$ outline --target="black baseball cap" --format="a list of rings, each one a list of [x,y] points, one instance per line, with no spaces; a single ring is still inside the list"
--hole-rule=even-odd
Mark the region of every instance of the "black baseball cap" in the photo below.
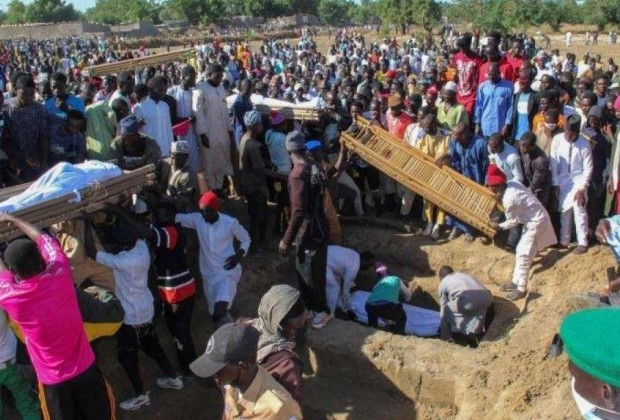
[[[190,368],[195,375],[205,378],[213,376],[223,369],[228,364],[236,364],[240,362],[245,362],[254,363],[256,360],[258,340],[260,334],[256,329],[248,325],[242,324],[229,323],[224,325],[214,332],[208,341],[205,353],[190,364]]]

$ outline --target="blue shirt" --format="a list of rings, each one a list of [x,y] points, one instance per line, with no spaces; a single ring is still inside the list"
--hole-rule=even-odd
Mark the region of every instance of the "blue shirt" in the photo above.
[[[530,125],[528,115],[528,104],[531,93],[522,93],[519,97],[517,108],[517,121],[514,139],[519,140],[524,133],[530,130]]]
[[[246,129],[244,119],[245,113],[254,109],[253,103],[247,98],[240,94],[238,94],[233,103],[232,108],[233,113],[234,121],[236,125],[240,125],[245,132]]]
[[[49,147],[48,162],[50,167],[59,162],[78,163],[77,157],[86,158],[86,143],[83,134],[79,132],[72,134],[67,133],[63,128],[62,124],[50,128],[49,133]]]
[[[478,89],[476,100],[474,116],[474,123],[481,125],[482,134],[486,137],[490,136],[501,131],[504,126],[511,124],[513,112],[513,85],[512,83],[502,79],[496,85],[490,80],[485,81]]]
[[[265,142],[268,148],[271,161],[276,166],[278,173],[287,174],[291,171],[292,165],[290,158],[286,149],[286,134],[280,132],[272,129],[271,129],[266,132],[265,138]]]
[[[463,175],[479,184],[484,185],[486,177],[488,162],[488,151],[486,141],[482,138],[475,135],[471,135],[468,145],[464,146],[452,139],[450,141],[450,150],[451,164],[452,168]]]
[[[59,109],[56,103],[56,98],[54,97],[49,99],[45,103],[45,107],[47,111],[49,116],[55,116],[60,119],[65,120],[67,116],[65,112]],[[77,110],[85,114],[85,107],[83,101],[78,97],[72,94],[68,94],[68,96],[65,102],[70,110],[73,109]]]

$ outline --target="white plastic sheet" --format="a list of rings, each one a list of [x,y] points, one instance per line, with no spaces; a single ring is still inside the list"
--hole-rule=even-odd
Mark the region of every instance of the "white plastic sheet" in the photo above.
[[[117,166],[111,163],[96,161],[87,161],[83,163],[74,165],[67,163],[59,163],[50,169],[29,187],[23,192],[0,203],[0,212],[7,212],[12,213],[48,200],[72,193],[74,194],[73,200],[82,200],[77,191],[96,182],[102,182],[114,177],[122,175],[122,170]]]

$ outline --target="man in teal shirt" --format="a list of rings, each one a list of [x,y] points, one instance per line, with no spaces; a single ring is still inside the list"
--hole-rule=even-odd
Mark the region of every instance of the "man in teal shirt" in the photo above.
[[[391,275],[388,268],[380,262],[376,262],[376,269],[378,280],[373,289],[371,294],[366,302],[365,307],[368,317],[368,326],[377,328],[379,318],[392,323],[391,330],[398,334],[405,335],[406,315],[401,302],[401,297],[407,302],[411,297],[411,293],[405,284],[399,277]]]

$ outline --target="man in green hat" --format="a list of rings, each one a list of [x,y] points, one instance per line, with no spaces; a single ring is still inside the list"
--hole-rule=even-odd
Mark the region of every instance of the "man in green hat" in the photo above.
[[[620,419],[620,349],[617,339],[620,328],[620,310],[608,308],[598,308],[579,311],[568,315],[563,321],[560,328],[560,332],[569,361],[569,370],[572,376],[572,394],[579,410],[584,419]]]

